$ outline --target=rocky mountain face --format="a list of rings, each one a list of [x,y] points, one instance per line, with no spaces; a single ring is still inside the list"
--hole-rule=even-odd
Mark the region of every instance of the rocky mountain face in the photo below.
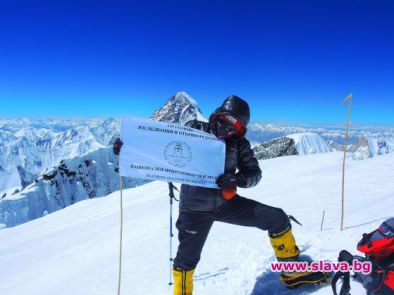
[[[304,133],[290,134],[284,137],[280,137],[255,146],[253,149],[255,155],[257,159],[261,160],[279,157],[283,156],[296,155],[303,155],[319,153],[323,153],[330,152],[330,149],[323,139],[317,134],[309,132]]]
[[[352,153],[352,158],[356,160],[360,160],[365,159],[370,157],[370,150],[368,142],[368,139],[363,136],[361,136],[357,142],[349,146],[347,149],[348,152]],[[344,146],[342,146],[341,148],[342,152],[344,150]]]
[[[0,192],[2,196],[8,188],[22,189],[31,183],[48,169],[57,165],[62,160],[76,157],[87,154],[100,148],[106,147],[112,144],[115,138],[119,137],[120,129],[119,120],[109,119],[36,119],[10,120],[0,120]],[[194,99],[185,92],[178,92],[168,100],[166,104],[151,115],[150,119],[183,124],[190,120],[195,119],[206,121]]]
[[[390,136],[389,134],[382,134],[384,135],[379,135],[371,136],[367,137],[369,147],[370,151],[370,156],[372,157],[389,153],[394,152],[394,136]]]
[[[154,120],[167,122],[184,124],[191,120],[197,119],[201,121],[208,121],[203,115],[196,102],[191,96],[184,92],[178,92],[168,100],[164,106],[154,112],[150,117],[150,119]]]
[[[105,120],[26,120],[20,121],[16,120],[0,121],[0,149],[1,153],[0,162],[0,189],[14,187],[0,194],[0,225],[9,226],[14,226],[66,207],[79,201],[107,195],[114,191],[119,190],[118,159],[113,153],[111,146],[115,138],[119,136],[120,126],[118,121],[113,119]],[[175,95],[161,108],[152,115],[150,119],[178,123],[184,123],[193,119],[206,120],[202,115],[195,101],[183,91]],[[124,189],[147,182],[139,180],[124,178]]]
[[[331,140],[327,142],[327,144],[331,150],[332,151],[342,151],[344,150],[344,146],[343,144],[339,144],[332,140]]]
[[[255,156],[258,160],[262,160],[274,158],[283,156],[298,155],[294,140],[292,138],[282,137],[279,138],[275,139],[269,141],[253,147],[253,151]]]
[[[373,135],[369,136],[360,136],[358,140],[355,143],[348,145],[347,152],[352,153],[352,158],[355,160],[361,160],[381,155],[393,152],[394,150],[394,137],[390,136],[380,135]],[[339,151],[343,151],[345,147],[332,141],[328,144],[332,150]]]
[[[113,153],[111,148],[101,148],[86,155],[61,161],[59,165],[49,170],[39,177],[31,184],[20,193],[10,196],[0,202],[0,223],[9,226],[14,226],[35,219],[64,208],[75,203],[86,199],[104,196],[114,191],[119,190],[118,159]],[[123,185],[127,188],[136,186],[146,182],[141,180],[137,180],[128,178],[124,178]]]
[[[76,120],[50,119],[42,120],[25,119],[23,120],[0,120],[0,192],[10,187],[25,187],[32,182],[47,169],[56,165],[63,159],[70,159],[74,157],[80,156],[109,145],[113,139],[119,132],[119,124],[115,119],[95,120]]]

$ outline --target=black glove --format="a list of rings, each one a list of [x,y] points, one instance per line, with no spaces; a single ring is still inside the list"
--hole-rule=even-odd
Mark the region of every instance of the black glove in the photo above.
[[[121,148],[123,144],[123,143],[120,138],[117,138],[114,143],[113,146],[113,151],[115,155],[119,155]]]
[[[219,187],[220,188],[224,189],[228,188],[235,187],[237,186],[238,180],[236,175],[231,173],[225,173],[218,177],[217,181],[216,182]]]

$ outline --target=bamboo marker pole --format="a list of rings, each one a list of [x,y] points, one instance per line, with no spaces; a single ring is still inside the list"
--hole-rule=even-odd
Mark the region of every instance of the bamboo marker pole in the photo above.
[[[348,106],[348,112],[346,128],[345,140],[344,151],[343,163],[342,174],[342,197],[341,216],[341,223],[340,230],[343,231],[344,229],[344,200],[345,180],[345,169],[346,155],[348,143],[348,133],[350,118],[352,103],[352,93],[351,93],[340,103],[343,104],[347,101],[349,101]]]
[[[118,280],[118,290],[117,294],[120,295],[121,293],[121,288],[122,270],[122,254],[123,234],[123,222],[124,224],[123,218],[124,220],[123,213],[123,180],[119,173],[120,198],[120,235],[119,254],[119,261]]]
[[[323,210],[322,218],[320,231],[322,231],[323,227],[324,219],[325,215],[325,211]]]

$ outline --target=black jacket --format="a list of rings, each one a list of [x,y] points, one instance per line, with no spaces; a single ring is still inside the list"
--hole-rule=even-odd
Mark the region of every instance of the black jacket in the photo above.
[[[248,188],[257,185],[261,179],[262,173],[257,160],[254,155],[249,142],[246,138],[242,137],[243,138],[231,139],[226,139],[225,173],[241,174],[244,181],[239,186],[243,188]],[[189,211],[210,212],[214,211],[219,206],[227,201],[222,197],[220,189],[207,188],[183,184],[181,187],[180,196],[180,209]],[[209,123],[194,120],[186,123],[186,126],[204,131],[209,133],[213,133]],[[236,173],[237,168],[238,172]]]

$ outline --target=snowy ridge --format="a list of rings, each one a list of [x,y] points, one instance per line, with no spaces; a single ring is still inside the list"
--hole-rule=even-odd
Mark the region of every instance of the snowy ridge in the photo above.
[[[47,169],[53,167],[63,159],[68,159],[86,154],[98,149],[109,145],[113,139],[119,132],[119,123],[113,119],[98,120],[46,119],[24,119],[22,120],[3,120],[0,124],[0,192],[11,186],[20,186],[25,187],[33,181]]]
[[[290,138],[294,140],[296,149],[297,149],[298,155],[306,155],[318,153],[326,153],[331,151],[331,150],[325,141],[317,134],[308,132],[309,133],[300,133],[287,135],[286,137]]]
[[[0,202],[0,223],[8,227],[13,226],[38,218],[66,207],[82,200],[103,196],[107,195],[112,192],[119,189],[118,162],[111,148],[102,148],[80,157],[76,157],[72,159],[64,160],[56,167],[48,171],[21,192],[10,196]],[[128,178],[124,180],[124,187],[128,188],[147,182]]]
[[[281,137],[264,143],[256,145],[252,149],[257,160],[261,160],[270,159],[283,156],[298,155],[294,140],[290,138],[286,137]]]
[[[310,132],[319,134],[325,141],[335,143],[343,146],[345,139],[345,128],[340,126],[323,125],[319,126],[304,125],[274,124],[265,124],[256,122],[249,125],[247,136],[252,142],[263,142],[271,140],[275,138],[286,136],[295,133],[303,133]],[[370,138],[390,138],[392,142],[394,138],[394,127],[390,126],[357,126],[352,126],[349,130],[349,144],[355,144],[361,137]]]
[[[317,260],[322,259],[336,261],[339,251],[345,249],[357,255],[356,246],[364,233],[374,230],[386,219],[393,216],[394,195],[394,153],[361,161],[350,161],[347,167],[347,176],[345,210],[345,231],[339,232],[340,200],[341,191],[340,182],[342,153],[333,152],[302,157],[292,156],[260,161],[264,177],[260,184],[250,189],[240,189],[239,194],[272,206],[280,207],[297,218],[304,226],[293,225],[293,230],[302,254]],[[116,293],[117,287],[119,236],[119,193],[115,192],[107,197],[86,200],[44,217],[15,227],[0,230],[0,260],[5,267],[1,268],[0,293],[10,295],[40,295],[44,294],[71,295],[106,295]],[[301,295],[305,294],[332,295],[331,287],[288,290],[279,283],[279,274],[268,271],[268,263],[275,260],[266,232],[257,229],[216,222],[212,228],[195,273],[195,294],[236,295]],[[168,218],[168,185],[163,182],[153,182],[124,191],[124,233],[122,294],[145,295],[148,289],[150,294],[171,295],[173,290],[169,287],[168,238],[169,229]],[[352,294],[366,294],[361,285],[352,279]],[[323,209],[326,213],[323,231],[319,231]],[[174,253],[177,246],[177,232],[174,228]],[[177,216],[177,205],[174,209]]]
[[[382,134],[377,134],[379,135],[362,136],[354,143],[349,145],[347,149],[348,152],[352,153],[352,158],[356,160],[361,160],[390,153],[394,151],[394,136]],[[332,150],[340,151],[344,151],[344,146],[336,143],[330,140],[329,145]]]

